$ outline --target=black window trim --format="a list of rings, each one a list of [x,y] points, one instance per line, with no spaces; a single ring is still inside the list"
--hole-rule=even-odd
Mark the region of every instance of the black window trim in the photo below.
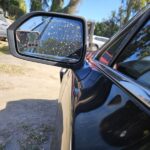
[[[131,94],[138,99],[138,100],[149,108],[150,108],[150,90],[149,90],[145,87],[140,84],[135,80],[124,74],[116,70],[111,67],[114,62],[115,62],[117,58],[115,58],[111,65],[108,66],[99,61],[95,59],[92,60],[92,61],[103,73],[105,75],[112,80],[122,87]],[[145,24],[150,17],[150,9],[142,16],[141,20],[140,18],[139,20],[131,34],[127,35],[128,39],[126,42],[122,42],[124,43],[121,49],[120,50],[119,54],[121,53],[130,41],[134,38],[137,33]],[[122,83],[126,82],[126,85]],[[132,89],[131,87],[132,85]]]
[[[98,63],[100,64],[95,64],[96,63],[94,60],[93,62],[104,75],[110,79],[111,81],[115,83],[126,91],[133,96],[140,102],[150,109],[150,90],[149,90],[141,85],[142,84],[137,83],[136,81],[122,73],[100,62]]]
[[[123,50],[127,47],[128,43],[130,43],[143,26],[150,18],[150,7],[146,12],[140,19],[138,17],[138,21],[131,32],[130,33],[129,35],[128,33],[126,37],[121,44],[118,49],[118,53],[113,59],[109,65],[105,65],[113,69],[113,66]],[[101,62],[95,59],[92,60],[96,62],[96,64],[102,64]],[[132,79],[130,78],[132,77],[128,76],[129,79]],[[136,82],[136,79],[135,81],[138,85],[139,83]],[[143,87],[146,89],[144,86]]]
[[[150,8],[147,13],[146,11],[146,15],[145,13],[144,16],[140,19],[138,21],[136,25],[131,33],[132,34],[127,34],[126,38],[124,38],[129,40],[126,40],[121,44],[122,46],[123,47],[118,50],[118,54],[116,55],[112,61],[109,66],[112,67],[114,66],[112,65],[114,65],[116,61],[119,57],[121,55],[122,51],[125,51],[123,50],[127,48],[125,47],[127,47],[129,43],[131,43],[134,38],[137,34],[147,22],[149,19],[150,21]]]

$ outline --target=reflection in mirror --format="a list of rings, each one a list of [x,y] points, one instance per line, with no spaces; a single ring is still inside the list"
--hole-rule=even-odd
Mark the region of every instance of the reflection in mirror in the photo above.
[[[21,25],[16,31],[16,37],[18,52],[21,54],[33,57],[50,60],[58,61],[62,62],[75,63],[79,61],[82,55],[83,45],[83,26],[82,22],[79,21],[66,18],[53,17],[47,16],[37,16],[31,18]]]

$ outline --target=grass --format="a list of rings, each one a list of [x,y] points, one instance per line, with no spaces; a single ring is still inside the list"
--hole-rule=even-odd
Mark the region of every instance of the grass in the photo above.
[[[9,52],[8,43],[6,42],[0,41],[0,55],[5,54],[9,54]]]
[[[24,132],[26,136],[23,137],[27,137],[23,140],[23,143],[22,140],[18,140],[18,142],[20,146],[21,150],[39,150],[44,149],[43,146],[43,145],[49,141],[49,136],[51,132],[55,130],[54,127],[55,126],[51,126],[49,125],[43,124],[37,128],[34,129],[27,125],[24,124],[21,126],[24,131]]]
[[[0,64],[0,73],[4,73],[14,75],[20,75],[25,74],[25,69],[22,67],[17,65],[9,64]]]
[[[29,68],[24,68],[24,66],[19,65],[11,64],[11,62],[8,64],[0,62],[0,73],[4,73],[12,75],[24,75],[27,71],[28,73]],[[11,53],[9,53],[8,42],[0,41],[0,57],[2,57]]]

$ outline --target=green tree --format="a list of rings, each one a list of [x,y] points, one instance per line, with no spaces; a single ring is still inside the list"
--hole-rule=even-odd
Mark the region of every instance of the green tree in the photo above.
[[[97,22],[95,26],[95,29],[94,34],[97,35],[106,37],[110,37],[115,34],[118,30],[119,29],[119,25],[117,23],[118,21],[116,17],[115,16],[115,12],[112,12],[111,17],[106,20],[104,20],[101,22]]]
[[[148,4],[149,1],[150,3],[150,0],[121,0],[121,4],[119,8],[118,13],[116,17],[118,18],[119,24],[121,26],[127,23],[131,17],[132,17],[140,10]]]
[[[31,9],[30,9],[31,11],[40,10],[45,10],[47,9],[48,11],[59,12],[65,13],[72,14],[76,11],[77,6],[81,0],[69,0],[68,4],[66,5],[68,6],[64,6],[64,0],[31,0]]]
[[[0,0],[0,6],[3,10],[4,12],[4,16],[6,16],[8,9],[8,0],[4,1],[5,0]]]
[[[118,30],[119,28],[120,27],[109,20],[106,21],[100,22],[101,23],[96,23],[95,28],[94,34],[97,35],[106,37],[110,37],[116,33]]]
[[[7,14],[9,18],[10,17],[11,19],[15,19],[26,13],[26,8],[25,1],[23,0],[0,0],[0,7],[3,9],[5,17]]]
[[[121,4],[120,7],[119,7],[117,12],[115,11],[113,11],[110,17],[99,23],[96,23],[95,30],[94,34],[102,36],[111,37],[114,33],[118,31],[118,29],[127,23],[130,19],[131,18],[140,10],[147,5],[150,0],[121,0]]]
[[[33,11],[42,10],[42,0],[31,0],[31,4],[30,11]]]

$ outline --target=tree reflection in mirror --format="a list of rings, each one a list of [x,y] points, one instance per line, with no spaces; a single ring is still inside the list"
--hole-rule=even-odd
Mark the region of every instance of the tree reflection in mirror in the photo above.
[[[20,54],[29,56],[43,59],[47,60],[51,60],[64,62],[75,63],[79,61],[82,55],[83,43],[83,26],[81,22],[77,20],[72,20],[72,19],[56,17],[42,16],[36,16],[31,18],[21,25],[16,31],[16,35],[17,47],[18,51]]]

